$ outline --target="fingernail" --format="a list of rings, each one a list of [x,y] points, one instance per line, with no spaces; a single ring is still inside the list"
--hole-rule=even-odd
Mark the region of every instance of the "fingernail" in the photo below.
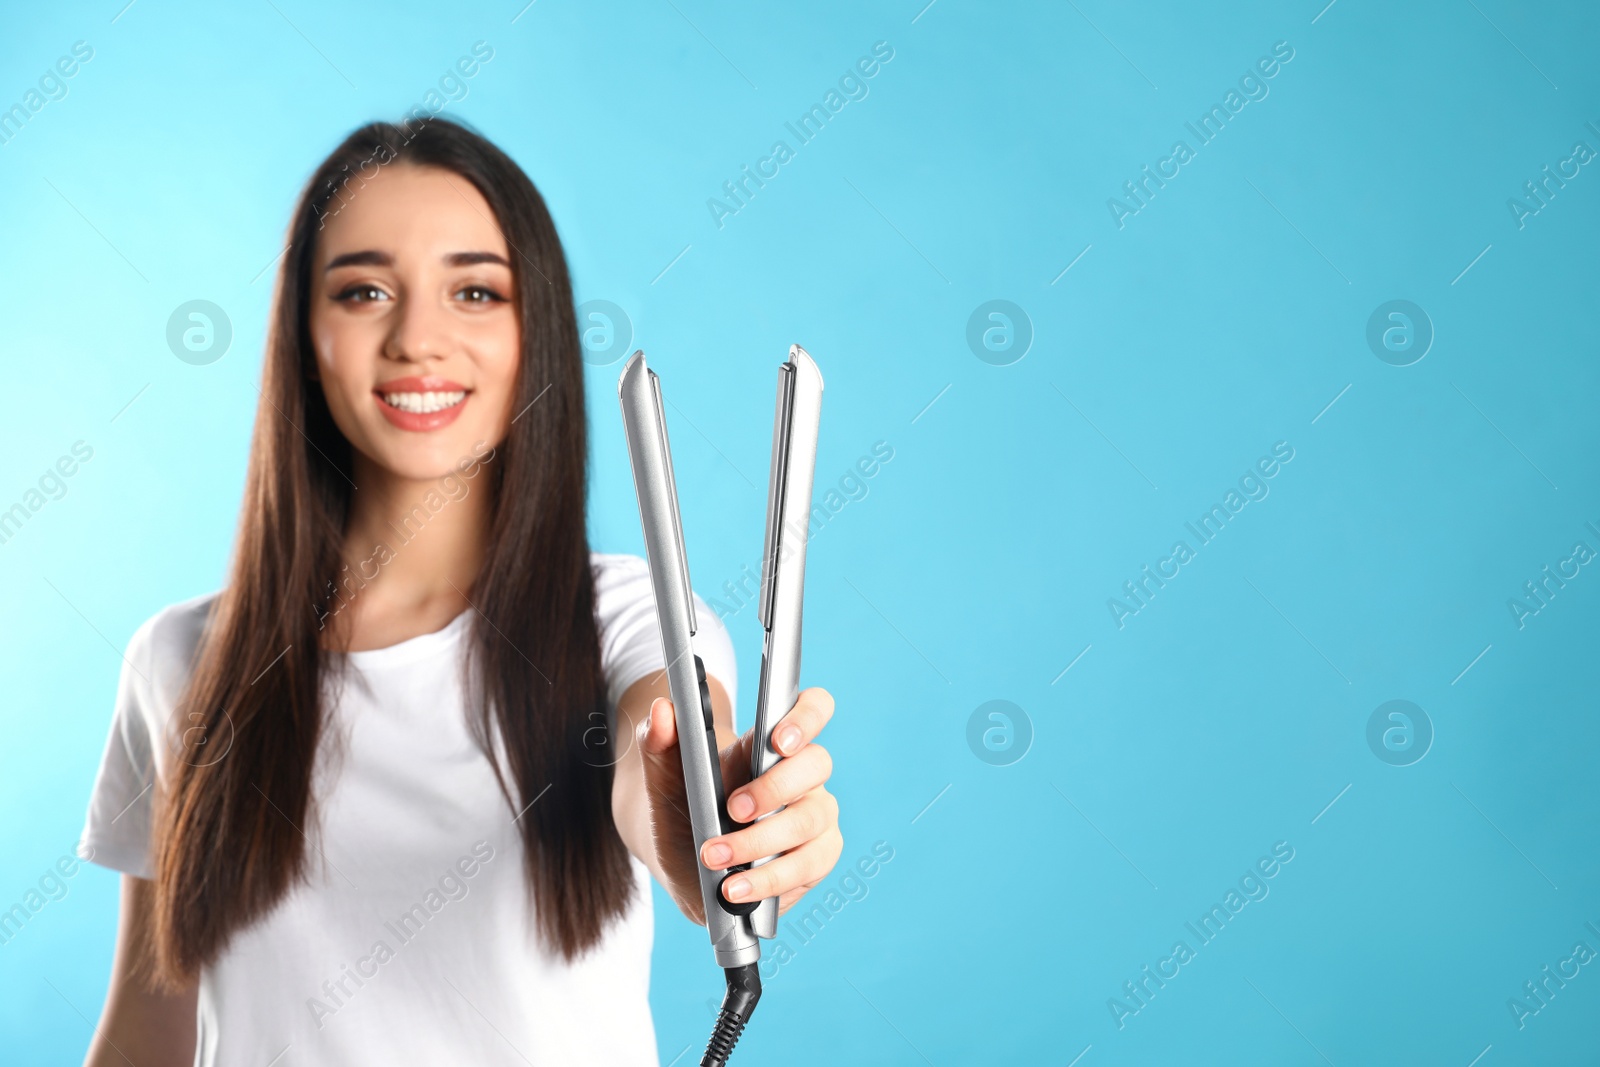
[[[751,887],[750,882],[742,877],[729,882],[727,889],[727,897],[733,901],[740,901],[749,895]]]
[[[727,864],[732,855],[732,849],[727,845],[720,842],[707,846],[706,853],[707,867],[719,868]]]
[[[740,793],[734,796],[728,803],[728,811],[732,817],[741,822],[748,821],[754,813],[754,804],[749,795]]]
[[[791,725],[780,731],[778,737],[778,746],[781,752],[789,753],[799,744],[801,735],[798,728]]]

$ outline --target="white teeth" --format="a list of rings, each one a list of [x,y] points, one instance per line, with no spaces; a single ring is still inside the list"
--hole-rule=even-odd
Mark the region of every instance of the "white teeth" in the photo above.
[[[451,391],[449,392],[404,392],[383,394],[384,400],[393,407],[411,413],[432,413],[449,408],[461,402],[466,396],[466,391]]]

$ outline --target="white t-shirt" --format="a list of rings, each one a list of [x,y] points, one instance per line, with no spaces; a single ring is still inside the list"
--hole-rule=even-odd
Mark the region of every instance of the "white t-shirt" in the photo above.
[[[636,896],[592,952],[570,965],[541,947],[524,894],[521,837],[485,756],[468,733],[459,669],[471,608],[442,629],[392,646],[349,654],[340,699],[329,707],[314,781],[321,826],[307,827],[310,885],[294,886],[266,918],[238,932],[199,977],[196,1067],[252,1063],[277,1067],[346,1067],[351,1064],[658,1064],[648,996],[653,921],[649,871],[630,856]],[[91,799],[78,854],[113,869],[150,879],[151,783],[175,758],[164,739],[215,594],[168,607],[140,627],[129,642],[105,753]],[[631,684],[665,665],[646,562],[637,556],[593,554],[603,670],[612,705]],[[696,651],[733,698],[737,665],[726,627],[698,596]]]

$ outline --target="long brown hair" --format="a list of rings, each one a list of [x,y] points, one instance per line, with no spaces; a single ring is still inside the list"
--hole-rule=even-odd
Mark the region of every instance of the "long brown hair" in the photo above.
[[[524,849],[524,877],[542,941],[570,961],[593,946],[634,893],[628,857],[611,815],[612,763],[594,724],[607,721],[585,517],[587,445],[583,366],[565,256],[543,199],[524,172],[492,143],[456,122],[427,119],[404,124],[372,123],[352,133],[319,167],[298,198],[275,291],[240,521],[229,579],[213,608],[183,701],[181,724],[233,743],[220,760],[176,758],[159,799],[155,847],[157,980],[184,985],[217,956],[235,931],[265,916],[293,885],[309,880],[307,838],[316,817],[311,775],[324,724],[322,675],[339,656],[322,650],[318,635],[330,583],[337,579],[351,491],[351,446],[336,426],[315,380],[307,314],[317,230],[381,166],[403,164],[444,168],[473,184],[488,202],[511,249],[521,327],[521,356],[512,410],[520,412],[485,470],[493,512],[483,562],[470,591],[474,611],[467,646],[468,716],[513,814],[537,799],[517,820]],[[497,728],[510,767],[509,786],[490,739]]]

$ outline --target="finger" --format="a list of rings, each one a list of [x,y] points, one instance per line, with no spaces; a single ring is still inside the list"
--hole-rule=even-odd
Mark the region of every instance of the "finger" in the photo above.
[[[789,890],[781,894],[778,899],[778,912],[781,916],[798,902],[810,891],[817,888],[821,883],[821,877],[814,882],[807,883]]]
[[[643,751],[648,755],[657,756],[669,753],[677,744],[674,707],[669,698],[657,697],[652,701],[649,712],[639,730],[639,740]]]
[[[778,911],[781,915],[791,908],[809,892],[816,886],[807,885],[790,890],[781,895],[778,902]]]
[[[791,850],[819,836],[837,824],[837,800],[824,790],[817,790],[800,798],[783,809],[736,832],[708,839],[701,848],[702,861],[709,869],[717,870]]]
[[[722,891],[728,900],[736,902],[779,896],[793,889],[820,881],[832,868],[842,850],[842,837],[836,828],[790,852],[756,868],[738,873],[724,881]]]
[[[659,801],[668,801],[681,811],[681,798],[683,790],[682,770],[675,725],[673,704],[669,699],[657,697],[652,703],[648,713],[640,723],[636,734],[641,754],[645,783],[650,796]]]
[[[809,742],[815,739],[834,713],[834,700],[826,690],[819,687],[812,687],[801,692],[794,707],[780,720],[773,732],[773,745],[780,754],[786,757],[792,755]]]
[[[832,765],[831,755],[820,745],[808,744],[793,756],[783,759],[766,772],[730,794],[727,803],[728,814],[739,822],[748,822],[758,815],[773,811],[824,784],[831,773]]]

